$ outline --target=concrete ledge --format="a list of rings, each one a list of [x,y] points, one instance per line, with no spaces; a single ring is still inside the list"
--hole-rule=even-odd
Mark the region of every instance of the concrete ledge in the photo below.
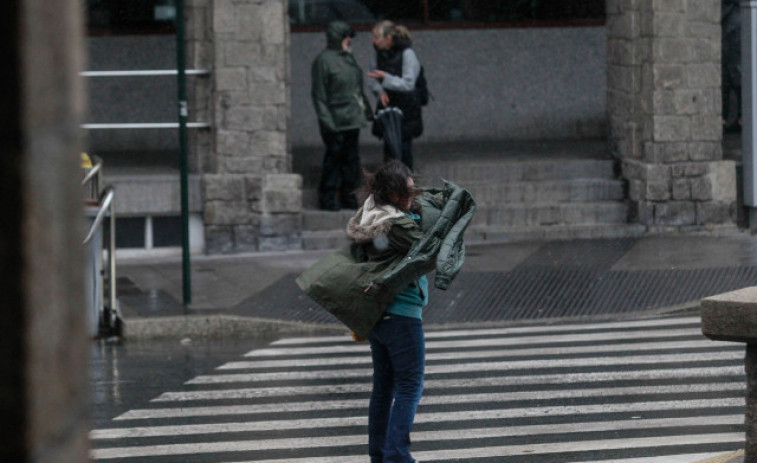
[[[714,340],[753,343],[757,342],[757,287],[748,287],[742,289],[705,298],[701,302],[702,333],[709,338]]]
[[[181,338],[189,337],[216,338],[238,338],[266,334],[292,335],[339,334],[349,335],[348,331],[340,325],[299,323],[249,317],[226,315],[190,315],[185,316],[138,318],[129,318],[124,320],[124,338],[137,340]]]
[[[744,450],[739,450],[734,452],[710,458],[696,462],[697,463],[744,463]]]

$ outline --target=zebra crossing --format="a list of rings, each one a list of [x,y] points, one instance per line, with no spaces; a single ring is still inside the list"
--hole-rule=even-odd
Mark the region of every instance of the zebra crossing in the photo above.
[[[743,447],[744,438],[744,346],[737,344],[712,342],[701,336],[698,317],[673,317],[606,322],[550,324],[493,328],[426,331],[427,361],[424,393],[412,433],[414,457],[421,462],[460,462],[689,463]],[[105,462],[350,463],[367,461],[367,409],[371,383],[371,364],[368,344],[353,342],[348,336],[284,338],[186,382],[181,390],[164,392],[139,409],[131,410],[116,417],[109,426],[91,431],[92,460]]]

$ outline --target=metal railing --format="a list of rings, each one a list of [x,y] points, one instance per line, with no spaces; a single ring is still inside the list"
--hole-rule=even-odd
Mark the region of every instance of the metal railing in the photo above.
[[[104,289],[100,295],[104,296],[107,288],[107,294],[108,304],[102,304],[98,309],[98,322],[100,334],[120,335],[120,317],[117,305],[116,280],[116,258],[115,253],[116,243],[115,239],[116,223],[116,216],[113,204],[115,193],[114,187],[110,185],[100,192],[100,187],[102,180],[102,159],[93,156],[94,163],[85,176],[81,183],[83,187],[88,187],[86,202],[91,205],[97,207],[98,211],[82,244],[86,246],[90,243],[102,226],[107,217],[109,221],[109,240],[107,254],[107,270],[96,276],[100,283],[99,288]],[[102,260],[102,244],[97,251],[97,257]],[[99,291],[98,285],[95,285],[96,291]]]
[[[147,122],[141,123],[87,123],[79,125],[81,128],[91,130],[112,130],[135,129],[175,129],[179,128],[179,123]],[[83,77],[134,77],[157,76],[178,76],[178,70],[169,70],[127,70],[105,71],[84,71],[78,74]],[[201,69],[189,69],[185,71],[186,75],[202,76],[206,76],[210,75],[210,71]],[[187,128],[199,129],[210,128],[210,124],[206,122],[187,122]]]

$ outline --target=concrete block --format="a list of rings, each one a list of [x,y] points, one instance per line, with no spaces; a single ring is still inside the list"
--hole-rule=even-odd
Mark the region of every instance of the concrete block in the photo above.
[[[654,181],[648,180],[646,183],[645,193],[645,197],[647,200],[658,201],[664,201],[670,199],[671,195],[671,182],[668,178],[668,180],[658,181]]]
[[[652,45],[652,57],[656,62],[667,63],[675,63],[684,64],[692,61],[693,51],[691,41],[685,38],[669,38],[654,38]],[[699,61],[705,61],[700,59]]]
[[[667,225],[678,226],[691,225],[696,223],[696,208],[694,202],[682,201],[667,201],[669,202],[658,203],[654,204],[654,224],[659,225]]]
[[[672,199],[677,200],[686,200],[691,199],[691,184],[690,180],[686,179],[674,179],[672,186]]]
[[[214,73],[216,90],[220,91],[231,90],[243,90],[247,88],[247,73],[245,68],[241,67],[234,67],[230,68],[223,68],[218,70]]]
[[[707,177],[699,177],[691,179],[691,195],[692,199],[699,201],[708,201],[712,199],[712,186],[711,179]]]
[[[680,37],[684,36],[686,22],[686,18],[682,15],[677,13],[661,12],[660,13],[653,15],[653,27],[652,34],[656,37]]]
[[[228,226],[218,226],[213,225],[205,227],[205,242],[206,252],[209,254],[225,254],[234,252],[234,244],[232,227]]]
[[[262,176],[249,175],[244,177],[245,198],[249,201],[258,201],[262,199],[263,184],[264,182]]]
[[[244,174],[248,174],[262,171],[263,167],[263,163],[262,159],[248,155],[246,156],[219,156],[218,161],[218,169],[220,172]]]
[[[718,88],[720,87],[721,74],[720,64],[716,62],[707,62],[705,63],[692,63],[685,66],[686,86],[689,88],[696,88],[700,89],[713,87]]]
[[[298,234],[294,235],[270,237],[261,236],[258,240],[258,250],[261,252],[277,252],[282,251],[303,250],[303,238]]]
[[[255,225],[236,225],[232,227],[233,237],[233,246],[234,252],[253,252],[258,250],[259,242],[259,226]]]
[[[242,201],[244,198],[244,180],[241,176],[227,175],[205,175],[203,178],[203,188],[205,200],[208,201],[220,200],[225,201]]]
[[[714,23],[719,23],[721,19],[721,9],[720,2],[715,2],[711,0],[687,0],[686,19],[691,22]]]
[[[656,89],[674,89],[683,87],[687,80],[687,75],[688,67],[681,64],[674,64],[662,63],[653,65],[653,71],[654,85]],[[718,76],[720,71],[718,70]]]
[[[260,236],[266,236],[293,235],[301,233],[302,229],[302,214],[277,214],[275,215],[263,215],[260,220]]]
[[[302,197],[301,190],[283,190],[265,189],[263,192],[263,208],[265,212],[270,214],[285,213],[299,213],[302,209]]]
[[[691,126],[692,140],[697,141],[715,141],[720,142],[722,139],[722,120],[720,114],[715,114],[713,115],[700,115],[692,117]]]
[[[265,189],[297,190],[302,190],[302,176],[299,174],[270,174],[265,176]]]
[[[714,340],[753,343],[757,342],[757,287],[748,287],[742,289],[705,298],[701,300],[702,333],[709,338]]]
[[[204,218],[206,224],[219,225],[230,225],[251,224],[253,220],[252,213],[247,202],[235,201],[206,201],[204,209]]]
[[[693,161],[707,161],[722,159],[722,142],[699,141],[689,143],[689,158]]]
[[[709,163],[709,179],[712,186],[712,201],[730,203],[736,201],[737,191],[736,165],[735,161],[720,161],[718,162]]]
[[[226,129],[248,131],[255,131],[263,129],[264,108],[257,106],[248,106],[236,105],[228,108],[220,115],[222,119],[222,127]]]
[[[249,133],[242,129],[236,130],[228,130],[220,129],[216,131],[215,140],[216,152],[221,155],[238,156],[246,155],[250,151],[251,142]]]
[[[701,225],[720,224],[734,224],[736,221],[736,202],[727,203],[712,201],[708,201],[706,202],[700,202],[696,204],[697,210],[697,223]]]
[[[653,140],[657,142],[663,142],[686,141],[691,139],[691,118],[686,116],[653,116],[652,120]]]

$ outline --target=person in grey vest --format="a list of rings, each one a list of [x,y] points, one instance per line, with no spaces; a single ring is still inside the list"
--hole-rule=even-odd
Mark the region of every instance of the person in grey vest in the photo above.
[[[411,35],[406,27],[396,25],[390,21],[382,21],[373,28],[373,41],[375,52],[369,65],[371,70],[367,75],[369,88],[377,99],[377,107],[382,108],[390,106],[398,107],[402,112],[402,131],[401,161],[411,169],[413,168],[412,139],[420,136],[423,131],[421,104],[416,91],[416,83],[421,71],[421,65],[412,47]],[[384,153],[386,161],[390,156],[390,151],[385,139]]]
[[[722,62],[721,66],[722,82],[722,113],[724,130],[728,132],[741,131],[741,99],[741,20],[739,0],[722,0],[721,9],[722,45]],[[731,105],[732,93],[735,97],[736,104],[734,120],[729,119],[732,113]]]

